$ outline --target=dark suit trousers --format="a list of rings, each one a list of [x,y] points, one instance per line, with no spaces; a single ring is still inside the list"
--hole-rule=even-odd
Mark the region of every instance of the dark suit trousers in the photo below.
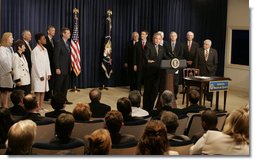
[[[174,74],[174,92],[175,98],[177,96],[178,92],[179,78],[180,70],[178,74]]]
[[[55,78],[55,82],[54,93],[56,93],[60,92],[64,94],[67,100],[67,92],[69,85],[69,74],[66,75],[56,75]]]
[[[137,90],[141,91],[142,81],[142,71],[136,71],[138,72],[133,72],[133,80],[132,78],[133,82],[133,89],[131,90]]]
[[[155,101],[158,94],[158,87],[160,79],[160,72],[157,72],[157,73],[144,77],[144,86],[143,103],[143,109],[149,112],[152,110],[153,110],[154,104]]]

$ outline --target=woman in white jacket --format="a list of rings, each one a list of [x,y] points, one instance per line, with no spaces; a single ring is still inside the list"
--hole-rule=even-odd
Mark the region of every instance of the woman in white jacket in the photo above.
[[[38,33],[35,35],[35,39],[37,43],[37,45],[33,50],[31,55],[32,67],[31,78],[32,76],[32,88],[36,95],[38,102],[38,106],[39,110],[43,110],[43,108],[44,94],[49,90],[48,79],[49,81],[51,75],[50,64],[47,50],[43,45],[47,44],[46,43],[46,39],[43,33]]]
[[[2,36],[1,40],[0,49],[0,96],[1,106],[4,107],[9,107],[9,100],[10,94],[13,88],[13,82],[12,75],[13,73],[12,68],[13,68],[12,64],[12,60],[14,52],[12,47],[13,41],[13,37],[12,33],[8,32],[5,32]]]
[[[249,114],[246,109],[238,109],[233,111],[232,111],[226,120],[225,125],[222,132],[209,130],[190,148],[190,153],[193,154],[217,155],[249,155]]]
[[[25,49],[26,49],[25,44],[25,42],[21,40],[17,40],[15,43],[15,47],[14,48],[16,52],[13,57],[13,79],[16,85],[15,89],[20,89],[24,91],[26,95],[30,93],[31,93],[31,88],[30,75],[27,61],[23,53],[24,53]]]

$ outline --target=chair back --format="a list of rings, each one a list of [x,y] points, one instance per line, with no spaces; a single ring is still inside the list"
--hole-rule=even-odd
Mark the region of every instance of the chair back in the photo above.
[[[225,123],[225,121],[228,115],[227,113],[217,113],[218,122],[217,123],[217,129],[221,131],[222,131]]]
[[[38,148],[32,148],[32,154],[41,155],[84,155],[84,146],[82,146],[75,148],[71,149],[57,150],[42,149]]]
[[[126,134],[133,135],[135,136],[137,140],[139,140],[143,134],[147,123],[139,125],[129,125],[131,126],[125,125],[123,126],[120,131],[122,134]]]
[[[192,144],[193,143],[181,146],[174,146],[170,147],[170,151],[176,151],[180,154],[178,155],[190,155],[190,147],[194,145]]]
[[[115,149],[111,149],[110,153],[108,154],[111,155],[135,155],[136,151],[136,146],[128,148]]]
[[[49,124],[43,125],[37,125],[37,129],[36,136],[34,141],[37,142],[48,140],[49,140],[55,137],[55,124],[53,123]]]
[[[75,123],[72,133],[72,137],[83,139],[85,135],[89,135],[94,131],[98,129],[100,129],[104,127],[104,120],[100,119],[101,120],[97,120],[86,122],[75,122]]]
[[[181,117],[178,121],[179,125],[177,129],[176,128],[176,133],[174,134],[179,135],[183,135],[187,126],[188,121],[189,117],[187,115],[183,117]]]
[[[201,114],[199,113],[195,114],[192,115],[188,124],[188,126],[186,130],[186,135],[191,138],[194,135],[199,132],[200,132],[204,131],[202,127],[201,120]]]
[[[196,68],[186,68],[184,69],[183,70],[183,77],[185,78],[186,77],[199,76],[200,72],[200,70]]]

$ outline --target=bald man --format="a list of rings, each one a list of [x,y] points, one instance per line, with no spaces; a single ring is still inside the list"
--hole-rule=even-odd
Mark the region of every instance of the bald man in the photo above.
[[[196,60],[199,47],[199,44],[193,40],[194,38],[194,33],[190,31],[188,33],[187,31],[186,38],[186,42],[185,42],[182,44],[183,48],[183,58],[186,59],[187,63],[187,67],[190,68],[197,68],[196,64]]]
[[[200,75],[203,76],[214,76],[216,75],[218,60],[218,55],[216,49],[211,48],[212,44],[212,41],[208,39],[207,38],[204,42],[203,46],[204,47],[199,49],[197,59],[197,66],[199,70],[200,68]]]

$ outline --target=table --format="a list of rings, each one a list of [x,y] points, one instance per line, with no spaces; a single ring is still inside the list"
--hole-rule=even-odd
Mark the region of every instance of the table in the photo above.
[[[199,76],[195,76],[191,77],[185,77],[184,79],[186,87],[187,85],[186,95],[187,93],[186,100],[186,107],[188,107],[189,101],[188,92],[189,94],[190,86],[196,86],[200,88],[200,96],[199,105],[203,104],[202,103],[202,99],[205,92],[208,88],[209,82],[212,81],[220,81],[227,80],[231,81],[231,79],[227,77],[219,77],[215,76],[211,77]],[[215,110],[218,111],[219,103],[219,91],[216,91],[216,105]],[[225,112],[226,108],[227,90],[226,91],[225,89],[224,94],[224,104],[223,109]],[[203,105],[205,105],[205,96],[204,98]],[[210,107],[212,106],[212,100],[211,102]]]

